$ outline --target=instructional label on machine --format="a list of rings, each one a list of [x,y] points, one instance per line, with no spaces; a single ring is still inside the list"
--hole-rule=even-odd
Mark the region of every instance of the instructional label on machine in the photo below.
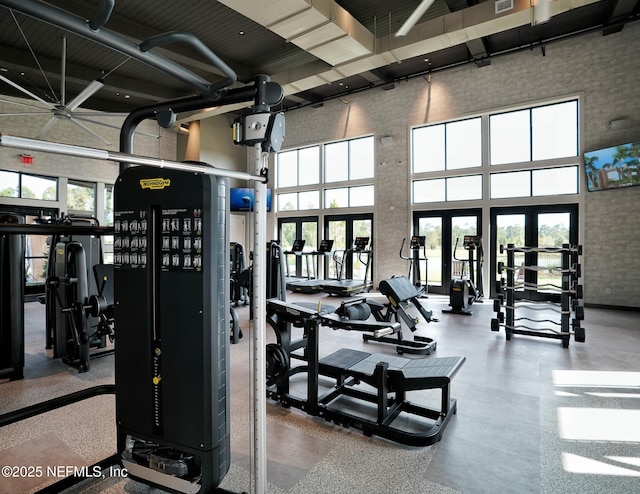
[[[147,237],[148,223],[146,210],[139,211],[123,211],[115,212],[114,231],[114,265],[118,267],[125,267],[137,269],[146,267],[147,263]]]
[[[202,235],[203,219],[202,209],[163,209],[159,224],[161,230],[159,250],[160,254],[160,270],[165,271],[202,271],[202,253],[203,239]],[[114,265],[121,268],[144,269],[148,261],[148,251],[147,247],[149,243],[147,210],[138,211],[121,211],[115,213],[114,230]]]
[[[163,209],[161,227],[161,271],[202,271],[202,238],[203,214],[201,209]]]

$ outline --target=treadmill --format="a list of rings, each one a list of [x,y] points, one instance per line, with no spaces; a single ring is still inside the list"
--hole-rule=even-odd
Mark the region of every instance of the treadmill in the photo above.
[[[322,291],[330,295],[339,296],[352,296],[369,290],[374,286],[370,277],[372,252],[368,246],[369,242],[369,237],[356,237],[352,248],[344,251],[342,262],[338,259],[337,253],[342,251],[334,251],[333,255],[333,259],[337,267],[338,279],[334,280],[327,280],[322,283]],[[357,254],[357,260],[365,266],[364,279],[360,280],[348,279],[341,279],[342,274],[346,257],[352,254]]]
[[[283,251],[284,257],[284,262],[286,274],[285,275],[285,285],[287,290],[292,290],[292,285],[301,281],[308,281],[316,276],[312,276],[312,272],[309,260],[309,252],[303,252],[306,240],[302,239],[295,239],[291,248],[291,250]],[[306,262],[307,276],[302,277],[290,274],[290,269],[288,259],[288,255],[295,255],[296,257],[300,257],[304,256]]]
[[[326,280],[312,279],[304,279],[293,281],[287,284],[287,289],[297,293],[310,294],[315,294],[322,291],[322,284],[326,282]],[[321,266],[318,261],[320,256],[326,257],[332,254],[334,240],[321,240],[318,250],[310,252],[306,255],[316,256],[316,261],[315,265],[318,273]]]

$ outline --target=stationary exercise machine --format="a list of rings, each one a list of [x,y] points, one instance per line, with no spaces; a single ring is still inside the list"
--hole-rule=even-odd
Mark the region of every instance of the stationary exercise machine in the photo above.
[[[348,309],[352,305],[367,305],[360,300],[345,301],[335,313],[328,313],[317,307],[311,308],[270,298],[267,307],[267,320],[276,333],[277,343],[272,345],[267,369],[268,381],[267,396],[285,407],[294,407],[330,422],[360,430],[367,436],[377,436],[411,446],[426,446],[438,441],[456,410],[456,400],[450,397],[450,383],[465,361],[465,357],[454,357],[419,359],[381,354],[376,354],[345,348],[323,357],[319,357],[320,335],[325,329],[359,331],[380,336],[398,331],[399,323],[360,320],[346,317],[348,313],[355,314],[360,312],[359,308]],[[438,407],[432,407],[406,399],[408,391],[440,389],[440,403]],[[299,374],[306,374],[306,392],[297,395],[292,388]],[[291,327],[303,328],[304,344],[292,339]],[[372,414],[359,413],[363,407],[372,409]],[[413,421],[413,427],[407,429],[405,420]],[[301,360],[303,365],[293,365],[294,360]],[[349,401],[356,410],[350,410]]]
[[[297,293],[312,294],[318,293],[322,291],[322,286],[325,280],[316,278],[305,279],[294,281],[289,281],[287,284],[287,289]],[[331,239],[322,239],[317,250],[304,254],[308,256],[314,256],[316,261],[314,264],[316,272],[320,273],[321,266],[320,259],[325,259],[332,255],[333,243],[335,242]]]
[[[426,254],[426,245],[425,236],[413,235],[410,240],[409,248],[410,254],[406,257],[403,252],[406,239],[403,238],[399,254],[400,258],[409,261],[409,268],[407,277],[411,280],[414,286],[421,296],[426,297],[428,292],[428,286],[427,281],[423,286],[421,279],[421,269],[420,264],[423,260],[425,263],[425,274],[428,273],[428,260]],[[420,254],[422,250],[422,257]]]
[[[152,484],[187,493],[193,483],[201,484],[204,493],[217,486],[229,468],[228,379],[229,261],[227,180],[209,175],[135,166],[121,173],[114,187],[115,245],[120,246],[114,249],[116,319],[118,323],[118,344],[115,371],[117,386],[116,414],[118,423],[118,449],[121,453],[123,465],[131,475]],[[143,238],[147,242],[133,242]]]
[[[137,109],[126,118],[121,129],[119,153],[0,135],[0,146],[121,162],[121,175],[115,186],[116,218],[119,222],[146,219],[146,250],[121,247],[119,263],[114,269],[116,318],[123,326],[124,341],[116,355],[116,387],[117,455],[127,467],[128,476],[173,492],[223,492],[218,485],[228,466],[228,427],[226,423],[228,392],[216,386],[228,379],[228,373],[221,373],[220,353],[229,347],[226,333],[229,302],[229,282],[228,235],[220,227],[227,219],[225,180],[211,177],[228,177],[255,182],[254,250],[265,241],[268,153],[279,150],[284,137],[284,114],[269,111],[285,97],[282,88],[266,76],[256,76],[255,84],[231,89],[237,75],[199,40],[184,33],[167,33],[139,43],[104,28],[111,11],[105,6],[89,21],[54,7],[44,9],[35,2],[26,0],[15,3],[15,9],[93,40],[161,70],[185,82],[197,91],[197,95]],[[252,112],[234,121],[234,143],[253,147],[253,174],[131,155],[134,130],[142,120],[152,118],[165,128],[174,125],[176,113],[253,100]],[[255,356],[254,375],[254,484],[256,492],[266,492],[266,462],[263,352],[257,349],[262,346],[265,322],[261,317],[254,325]],[[211,83],[152,49],[178,40],[191,44],[223,77]],[[183,243],[188,236],[184,228],[190,218],[193,229],[199,216],[202,220],[203,245],[200,259],[193,243],[170,253],[167,261],[160,246],[164,219],[177,220],[180,230],[174,233]],[[265,314],[263,255],[256,252],[254,302],[258,314]],[[84,394],[50,404],[41,412],[89,397]],[[105,386],[95,393],[112,392],[113,386]]]
[[[437,343],[434,339],[416,334],[412,340],[404,339],[402,332],[402,322],[413,333],[418,329],[418,325],[423,321],[427,323],[439,321],[433,315],[432,311],[426,309],[419,300],[421,294],[407,277],[400,276],[381,281],[379,285],[380,292],[388,298],[386,305],[370,299],[366,301],[375,319],[381,322],[389,322],[394,321],[400,324],[395,332],[396,336],[379,336],[363,333],[363,341],[394,344],[398,354],[411,354],[428,355],[437,348]]]
[[[99,236],[73,233],[73,229],[79,226],[98,227],[99,223],[95,218],[72,216],[64,216],[51,222],[69,229],[65,233],[51,235],[45,286],[46,324],[47,348],[53,348],[53,358],[60,358],[66,364],[77,368],[81,372],[89,371],[90,365],[91,349],[105,349],[107,336],[113,337],[112,331],[104,332],[108,327],[101,324],[99,314],[94,316],[83,308],[88,303],[90,295],[100,295],[99,285],[100,281],[96,280],[93,269],[94,266],[103,264],[101,240]],[[99,327],[99,332],[93,329]]]
[[[443,309],[441,312],[464,315],[472,315],[473,313],[469,307],[474,303],[481,303],[484,296],[483,291],[483,280],[482,276],[483,260],[483,255],[482,236],[472,235],[465,235],[463,238],[463,247],[468,253],[468,259],[463,259],[456,257],[456,253],[459,239],[456,239],[453,255],[453,259],[461,263],[461,274],[460,278],[452,279],[449,292],[450,298],[449,304],[452,309]]]
[[[7,234],[0,232],[0,379],[8,378],[12,380],[22,379],[24,375],[24,283],[24,269],[25,239],[24,235]],[[20,214],[0,212],[0,225],[24,223],[24,217]]]
[[[352,248],[341,251],[335,250],[332,257],[336,267],[337,280],[325,280],[322,284],[322,291],[330,295],[341,296],[350,296],[370,290],[373,284],[370,278],[372,254],[372,250],[369,246],[369,237],[356,237],[353,244]],[[343,279],[347,257],[351,254],[355,254],[358,262],[364,266],[364,272],[363,279]]]

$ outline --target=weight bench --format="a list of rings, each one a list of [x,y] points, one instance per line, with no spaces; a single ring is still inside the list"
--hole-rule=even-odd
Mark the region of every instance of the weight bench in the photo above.
[[[273,352],[273,362],[267,366],[276,370],[267,389],[267,396],[278,401],[282,406],[299,408],[307,413],[344,426],[356,428],[368,436],[374,435],[411,446],[426,446],[440,440],[443,431],[456,410],[456,400],[450,397],[450,383],[465,361],[465,357],[427,358],[410,358],[392,355],[376,354],[345,348],[319,359],[319,335],[321,326],[379,334],[390,334],[399,331],[399,323],[346,319],[335,313],[328,313],[272,299],[267,301],[268,322],[276,332],[278,340],[278,352]],[[406,400],[408,391],[441,389],[440,407],[436,409]],[[290,367],[291,357],[302,358],[290,353],[298,346],[291,343],[291,326],[304,328],[306,341],[304,357],[305,365]],[[339,397],[347,397],[375,405],[375,419],[347,411],[344,404],[337,406]],[[306,398],[297,397],[290,393],[290,377],[300,373],[307,373],[307,387]],[[336,384],[323,394],[319,393],[319,377],[334,379]],[[410,420],[395,420],[401,417],[415,416]]]
[[[328,407],[332,401],[343,395],[376,404],[377,413],[376,421],[361,419],[363,432],[367,435],[376,435],[405,444],[415,446],[425,446],[440,440],[443,431],[457,407],[456,402],[450,395],[450,383],[465,361],[465,357],[453,357],[417,359],[381,354],[372,354],[351,349],[341,349],[319,360],[319,373],[337,380],[335,389],[319,401]],[[407,401],[405,392],[429,389],[441,389],[441,401],[439,410]],[[410,431],[394,426],[393,421],[404,413],[430,419],[430,426],[420,422],[420,431]],[[353,387],[361,381],[375,388],[375,392],[364,391]],[[324,416],[332,411],[329,407]]]
[[[408,311],[411,307],[415,308],[427,323],[439,321],[433,315],[432,311],[426,309],[419,300],[421,294],[406,276],[398,276],[380,282],[379,287],[380,292],[387,297],[389,304],[382,304],[367,299],[367,301],[376,320],[390,322],[393,317],[396,322],[404,322],[412,332],[416,331],[420,319],[411,315]],[[436,350],[437,342],[431,338],[418,335],[413,336],[413,340],[407,340],[402,337],[402,330],[398,330],[397,337],[385,336],[381,337],[367,334],[363,335],[363,340],[384,343],[396,344],[396,350],[398,354],[414,354],[427,355]]]

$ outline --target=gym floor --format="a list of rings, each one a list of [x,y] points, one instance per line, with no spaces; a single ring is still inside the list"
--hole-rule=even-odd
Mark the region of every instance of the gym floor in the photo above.
[[[286,409],[269,401],[267,408],[268,493],[347,493],[351,494],[394,493],[635,493],[640,492],[640,331],[638,312],[586,308],[585,313],[586,342],[563,348],[559,340],[515,335],[507,342],[503,331],[490,332],[490,321],[494,315],[490,301],[472,306],[474,313],[471,317],[441,313],[449,299],[432,295],[424,303],[441,321],[420,326],[418,333],[438,340],[436,357],[464,355],[467,361],[453,381],[451,393],[458,401],[458,412],[452,419],[439,442],[429,447],[407,447],[325,422],[295,409]],[[103,395],[0,428],[0,466],[28,467],[14,473],[28,473],[29,467],[42,467],[45,474],[1,479],[0,493],[28,493],[57,481],[67,468],[92,464],[115,453],[115,411],[113,395]],[[91,360],[91,372],[81,374],[50,356],[44,348],[44,306],[28,302],[25,306],[26,334],[25,379],[17,381],[0,381],[0,414],[91,386],[113,383],[113,355]],[[247,306],[238,309],[245,338],[231,348],[230,422],[231,430],[231,467],[221,486],[234,492],[251,491],[251,391],[250,364],[251,330]],[[104,477],[87,480],[66,491],[76,493],[137,493],[162,492],[105,470]],[[360,333],[325,329],[321,336],[321,356],[345,347],[395,355],[394,346],[363,342]],[[339,305],[340,299],[316,295],[309,296],[288,294],[288,298]],[[57,474],[48,476],[46,466],[56,467]]]

